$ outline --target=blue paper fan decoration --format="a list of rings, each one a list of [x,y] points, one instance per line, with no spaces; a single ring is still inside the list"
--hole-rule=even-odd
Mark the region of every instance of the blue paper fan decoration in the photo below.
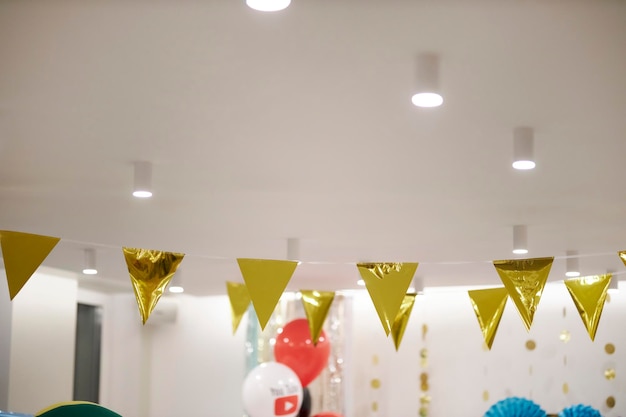
[[[602,417],[599,411],[590,406],[580,404],[568,407],[564,409],[559,413],[559,417]]]
[[[532,401],[524,398],[514,397],[510,397],[497,402],[492,405],[489,410],[485,413],[484,417],[546,417],[546,412],[538,405]]]

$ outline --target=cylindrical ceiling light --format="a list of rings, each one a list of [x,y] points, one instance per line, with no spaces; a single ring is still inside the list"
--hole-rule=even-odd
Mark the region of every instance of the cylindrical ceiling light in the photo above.
[[[618,292],[619,286],[619,282],[616,275],[615,276],[615,272],[611,270],[607,270],[607,274],[612,274],[608,289],[608,292],[613,294]]]
[[[512,252],[515,254],[524,254],[528,253],[527,242],[527,227],[524,225],[515,225],[513,228],[513,248]]]
[[[287,8],[290,4],[292,0],[246,0],[246,4],[251,8],[255,10],[267,12],[279,11]]]
[[[95,249],[88,248],[84,250],[84,267],[82,273],[86,275],[96,275],[98,272],[96,266],[96,254]]]
[[[512,165],[513,168],[519,170],[527,170],[534,169],[536,165],[534,159],[534,132],[532,128],[528,127],[518,127],[514,129],[513,136],[513,155],[514,159]]]
[[[133,196],[139,198],[147,198],[152,197],[152,166],[150,162],[142,161],[138,161],[134,163],[134,181]]]
[[[412,97],[412,101],[415,106],[422,107],[439,107],[443,102],[443,98],[440,92],[439,83],[439,59],[437,55],[430,53],[425,53],[418,56],[416,65],[417,85],[416,92]]]
[[[294,261],[299,261],[300,259],[300,243],[299,239],[295,238],[288,238],[287,241],[287,260]]]
[[[566,253],[566,270],[565,275],[568,277],[576,277],[580,276],[580,269],[579,265],[578,252],[573,250],[567,250]]]
[[[176,272],[170,281],[168,288],[169,292],[172,293],[183,293],[184,289],[182,285],[182,281],[180,273],[180,271]]]

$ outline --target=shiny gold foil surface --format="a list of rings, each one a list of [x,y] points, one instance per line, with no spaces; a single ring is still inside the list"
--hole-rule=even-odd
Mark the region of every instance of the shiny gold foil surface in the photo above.
[[[14,298],[34,273],[60,240],[60,238],[26,233],[2,230],[0,233],[0,242],[5,272],[9,291],[10,299],[13,300]]]
[[[574,302],[592,341],[594,340],[606,298],[607,292],[611,279],[611,274],[605,274],[603,275],[583,277],[565,280],[565,284]]]
[[[626,250],[625,250],[623,251],[618,252],[618,254],[620,258],[623,262],[626,267]]]
[[[605,402],[608,408],[612,408],[616,405],[616,401],[614,397],[613,396],[609,396],[608,398],[607,396],[606,402]]]
[[[237,260],[242,276],[250,295],[253,306],[261,328],[263,330],[267,324],[278,302],[289,282],[298,265],[297,261],[271,260],[242,258],[238,258]]]
[[[184,254],[136,248],[130,248],[124,247],[123,252],[126,262],[142,319],[143,324],[145,324],[179,265],[183,261]]]
[[[493,261],[494,266],[507,290],[509,295],[513,300],[522,319],[528,332],[529,331],[544,288],[553,262],[553,257],[547,258],[537,258],[514,260],[503,260]]]
[[[610,368],[606,370],[605,369],[604,375],[606,380],[614,380],[616,376],[616,372],[615,369],[611,368]]]
[[[401,306],[395,319],[392,327],[391,332],[396,350],[398,351],[413,307],[414,303],[416,299],[416,294],[406,294],[402,302]]]
[[[400,272],[402,268],[402,263],[361,263],[358,265],[360,269],[361,268],[367,269],[371,274],[379,279],[384,279],[388,275],[394,273]]]
[[[368,292],[377,312],[386,334],[388,336],[391,331],[394,322],[413,277],[418,266],[418,263],[358,263],[357,266],[361,276],[365,283]]]
[[[483,334],[484,340],[489,349],[491,349],[508,297],[508,293],[506,288],[501,288],[485,289],[468,291],[471,303],[479,323],[480,328]]]
[[[371,387],[374,389],[379,389],[381,385],[381,383],[379,379],[377,378],[375,378],[370,381],[370,382]]]
[[[317,345],[323,326],[325,320],[335,295],[335,292],[311,290],[301,290],[302,299],[301,300],[305,311],[309,326],[313,343]]]
[[[243,283],[226,282],[228,295],[231,307],[231,311],[232,331],[234,335],[238,327],[243,316],[246,312],[251,301],[247,288]]]
[[[530,351],[533,351],[536,347],[536,342],[533,340],[528,340],[525,344],[526,349]]]
[[[607,343],[605,346],[605,352],[610,355],[614,353],[615,351],[615,346],[611,343]]]

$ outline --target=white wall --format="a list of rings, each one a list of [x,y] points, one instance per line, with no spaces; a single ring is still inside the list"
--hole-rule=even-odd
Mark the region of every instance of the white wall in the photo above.
[[[355,299],[354,348],[351,355],[355,361],[353,380],[355,393],[355,416],[416,416],[418,411],[420,394],[419,376],[422,371],[419,352],[423,348],[428,348],[428,362],[426,370],[429,376],[430,416],[462,417],[483,415],[491,404],[508,396],[522,396],[532,399],[549,413],[558,413],[563,407],[578,403],[588,404],[600,410],[605,417],[626,415],[626,335],[622,328],[626,318],[626,295],[623,290],[606,304],[595,342],[591,342],[573,303],[563,284],[548,284],[539,306],[531,331],[527,333],[513,303],[509,300],[491,351],[484,350],[482,336],[466,291],[434,292],[418,297],[400,350],[396,353],[391,339],[387,339],[366,292]],[[604,371],[609,368],[617,369],[617,378],[611,381],[604,378]],[[608,356],[603,348],[608,341],[616,345],[616,353]],[[571,339],[567,344],[560,341],[559,336],[562,330],[571,331]],[[612,411],[604,405],[609,394],[618,401]],[[524,345],[529,338],[536,342],[537,348],[529,352]],[[373,377],[381,380],[381,388],[373,389],[370,384]],[[422,323],[429,327],[424,342],[421,337]],[[372,401],[379,402],[379,413],[372,411]],[[564,395],[562,387],[566,381],[569,385],[569,393]],[[374,365],[371,358],[378,355],[379,365]],[[483,400],[484,390],[490,395],[488,401]]]
[[[8,410],[8,404],[9,376],[10,366],[10,355],[11,333],[12,310],[8,288],[5,280],[0,278],[1,281],[0,286],[0,410]],[[5,277],[5,271],[0,268],[0,277]]]
[[[77,283],[71,276],[52,273],[37,272],[29,280],[12,302],[11,346],[8,401],[9,410],[27,413],[34,413],[56,402],[72,400],[73,390],[73,376]]]
[[[408,417],[417,415],[420,395],[419,376],[422,371],[419,352],[427,347],[431,403],[429,416],[461,417],[482,415],[492,403],[508,395],[529,396],[551,414],[567,405],[582,402],[600,409],[605,417],[626,415],[625,393],[626,333],[622,330],[626,317],[626,292],[624,288],[606,305],[595,343],[591,342],[563,284],[549,284],[539,306],[531,332],[527,333],[512,302],[508,302],[492,351],[484,351],[482,336],[465,291],[431,291],[417,300],[400,350],[396,353],[391,338],[386,338],[367,292],[355,292],[348,347],[345,358],[347,396],[352,402],[346,408],[348,417]],[[126,417],[170,417],[174,415],[198,415],[236,417],[242,416],[241,389],[245,371],[245,317],[236,335],[232,335],[229,303],[226,296],[206,297],[179,296],[163,298],[162,303],[176,303],[178,307],[176,323],[157,324],[155,319],[143,327],[133,293],[110,295],[76,291],[76,283],[70,279],[37,274],[13,302],[9,406],[13,411],[34,412],[55,402],[71,399],[76,305],[76,300],[104,306],[101,403]],[[617,406],[611,411],[603,405],[608,394],[617,399]],[[561,330],[571,331],[571,341],[566,344],[558,340]],[[604,369],[616,369],[617,378],[610,382],[604,378]],[[610,356],[603,351],[609,341],[616,346],[616,353]],[[536,341],[537,349],[531,352],[524,347],[528,338]],[[381,382],[380,389],[373,389],[370,381],[375,378]],[[421,338],[422,324],[428,324],[426,339]],[[563,394],[563,382],[569,383],[569,394]],[[483,391],[490,393],[488,401],[483,400]],[[378,405],[378,411],[371,410],[374,400]],[[372,363],[375,354],[379,364]]]

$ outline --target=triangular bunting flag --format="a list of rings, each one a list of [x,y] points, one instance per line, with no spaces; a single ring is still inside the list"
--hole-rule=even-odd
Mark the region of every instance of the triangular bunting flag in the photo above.
[[[264,329],[298,264],[296,261],[270,260],[237,258],[237,260],[244,280],[249,292],[261,329]]]
[[[514,260],[504,260],[492,261],[503,283],[514,302],[528,332],[529,331],[538,305],[552,265],[553,257],[547,258],[537,258]]]
[[[324,322],[335,295],[335,292],[310,290],[301,290],[302,302],[308,322],[313,343],[317,345],[318,340],[322,330]]]
[[[175,272],[178,266],[182,261],[185,255],[181,253],[164,252],[162,251],[123,247],[123,252],[126,262],[142,319],[143,324],[145,324]]]
[[[618,252],[618,254],[621,260],[623,261],[624,265],[626,265],[626,250]]]
[[[505,287],[497,288],[468,291],[469,297],[483,334],[486,345],[491,349],[508,297],[508,293]]]
[[[60,240],[60,238],[12,231],[0,231],[0,241],[10,297],[11,301],[18,293],[45,259]]]
[[[238,327],[243,316],[246,312],[250,303],[250,296],[246,285],[242,283],[226,282],[227,286],[227,291],[231,307],[232,329],[234,335]]]
[[[612,277],[610,273],[602,275],[583,277],[565,280],[564,282],[575,304],[592,341],[594,341],[597,329],[605,302],[609,285]]]
[[[365,283],[366,287],[374,305],[387,336],[390,332],[403,300],[415,272],[419,263],[358,263],[357,266],[361,276]]]
[[[416,293],[410,293],[405,295],[403,299],[399,310],[396,316],[392,326],[391,332],[396,350],[398,351],[406,328],[408,323],[409,318],[416,299]]]

